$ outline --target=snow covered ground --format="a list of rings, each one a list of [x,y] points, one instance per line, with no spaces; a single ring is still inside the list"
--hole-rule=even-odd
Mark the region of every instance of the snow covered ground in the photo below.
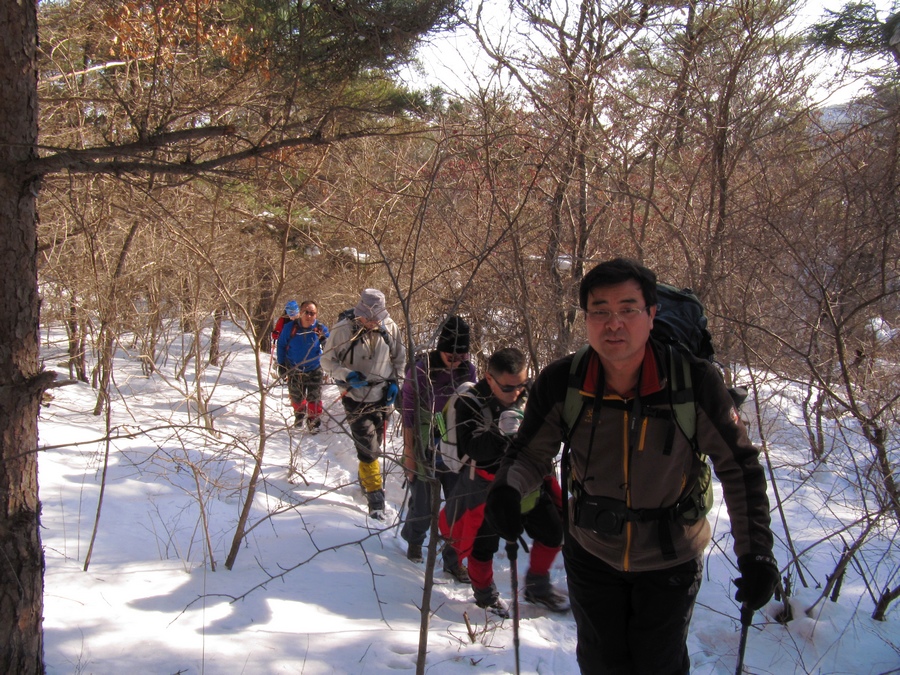
[[[185,392],[193,381],[193,362],[179,388],[176,376],[181,362],[174,345],[158,376],[143,377],[137,357],[119,349],[110,422],[114,441],[104,444],[106,417],[92,415],[96,393],[85,383],[58,388],[41,414],[39,475],[46,560],[44,629],[47,673],[209,673],[374,673],[416,670],[425,566],[407,561],[396,521],[404,495],[401,471],[389,460],[385,465],[390,520],[384,524],[367,519],[364,498],[355,482],[356,456],[342,426],[343,414],[335,386],[325,387],[325,403],[331,420],[317,437],[290,431],[285,388],[273,386],[266,400],[267,435],[261,482],[233,570],[225,567],[259,442],[259,393],[254,356],[239,331],[231,328],[222,344],[228,358],[224,369],[209,368],[200,375],[203,397],[208,396],[215,433],[203,429]],[[848,579],[838,603],[819,602],[816,588],[796,589],[792,599],[795,621],[783,626],[773,619],[782,606],[774,601],[754,617],[745,655],[746,672],[761,674],[900,674],[900,633],[896,606],[884,622],[874,622],[859,579]],[[473,604],[470,589],[446,577],[437,564],[425,670],[432,673],[515,672],[512,622],[487,615]],[[719,498],[712,519],[716,532],[688,642],[695,675],[734,673],[739,643],[738,607],[732,598],[735,573],[725,512]],[[577,674],[572,614],[556,615],[522,602],[519,635],[522,673]],[[811,500],[824,492],[819,484],[806,503],[799,485],[790,503],[793,534],[811,542],[823,536],[822,504]],[[48,367],[63,372],[64,336],[50,330],[43,354]],[[495,560],[495,577],[505,600],[510,601],[510,566],[502,549]],[[88,571],[83,571],[95,520],[107,449],[106,487]],[[395,458],[401,449],[395,414],[386,453]],[[553,569],[553,582],[565,589],[565,575],[560,558]],[[527,556],[519,552],[519,575],[524,578]],[[834,563],[821,559],[819,581]],[[819,479],[839,485],[841,477],[824,474]],[[466,614],[475,638],[467,635]]]

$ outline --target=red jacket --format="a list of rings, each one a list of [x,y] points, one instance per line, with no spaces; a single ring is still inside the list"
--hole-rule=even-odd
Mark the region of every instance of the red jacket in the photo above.
[[[287,315],[281,315],[276,322],[271,334],[273,344],[277,342],[284,324],[289,320]]]

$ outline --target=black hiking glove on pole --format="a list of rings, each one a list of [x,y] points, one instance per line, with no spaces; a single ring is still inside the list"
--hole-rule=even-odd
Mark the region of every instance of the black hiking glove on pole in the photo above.
[[[764,606],[772,597],[779,580],[779,571],[776,560],[770,555],[756,554],[746,554],[738,557],[738,567],[742,576],[734,581],[738,589],[735,594],[735,599],[755,611]]]
[[[508,485],[502,484],[493,486],[487,496],[485,507],[485,518],[497,534],[504,540],[515,542],[524,530],[521,515],[521,495],[516,489]]]

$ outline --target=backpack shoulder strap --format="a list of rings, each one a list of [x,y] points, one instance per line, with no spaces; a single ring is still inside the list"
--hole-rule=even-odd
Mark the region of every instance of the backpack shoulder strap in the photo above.
[[[351,354],[355,347],[359,342],[362,335],[362,331],[356,331],[354,335],[354,321],[351,317],[348,321],[350,324],[351,338],[348,344],[337,353],[338,361],[343,363],[347,356]],[[351,362],[352,364],[352,357]]]
[[[569,465],[569,456],[572,434],[583,412],[585,404],[584,398],[581,393],[581,387],[584,377],[584,371],[588,362],[585,357],[590,349],[590,345],[583,345],[575,353],[571,362],[563,411],[563,421],[567,428],[565,440],[563,446],[561,462],[561,478],[563,523],[569,523],[569,498],[568,500],[570,478]],[[565,540],[568,541],[570,536],[570,527],[566,526],[563,531]]]
[[[586,365],[585,356],[590,349],[590,345],[584,345],[575,352],[570,368],[568,384],[563,412],[563,418],[567,428],[567,437],[571,435],[584,406],[584,398],[581,394],[580,388],[583,378],[582,362]]]
[[[473,391],[475,387],[475,383],[470,381],[466,381],[457,386],[455,393],[461,396],[466,396],[473,399],[477,398],[476,394]]]
[[[458,386],[453,397],[453,405],[455,406],[459,398],[465,398],[472,402],[473,406],[478,409],[482,416],[485,430],[491,427],[493,417],[490,408],[478,394],[475,389],[475,383],[466,381]]]
[[[365,336],[366,331],[361,328],[354,332],[348,346],[338,354],[340,362],[343,361],[355,348]],[[389,350],[392,348],[391,336],[385,327],[382,324],[377,331],[383,339]],[[352,323],[355,322],[355,316],[352,309],[341,313],[339,320],[346,320]]]
[[[474,472],[475,462],[467,455],[459,456],[456,413],[455,407],[460,398],[465,398],[476,404],[481,412],[486,428],[490,427],[492,416],[489,408],[477,394],[475,390],[475,384],[467,381],[460,384],[448,399],[442,411],[435,413],[434,418],[441,435],[441,451],[444,463],[452,472],[459,473],[465,466],[469,466]]]
[[[668,356],[668,371],[670,383],[671,403],[674,417],[676,424],[691,444],[695,452],[701,460],[705,460],[705,456],[700,452],[696,438],[696,406],[689,358],[672,344],[666,344],[665,348]]]

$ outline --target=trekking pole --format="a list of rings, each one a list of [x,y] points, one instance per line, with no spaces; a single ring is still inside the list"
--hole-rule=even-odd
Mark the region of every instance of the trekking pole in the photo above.
[[[265,384],[265,388],[268,389],[269,384],[269,380],[272,367],[274,360],[274,348],[270,350],[270,360],[268,366],[266,370]]]
[[[407,501],[410,490],[410,484],[408,479],[404,476],[402,487],[404,488],[404,493],[400,508],[394,525],[400,525],[403,521],[403,515],[407,505]],[[400,530],[398,526],[394,532],[394,539],[398,537]]]
[[[386,468],[387,456],[387,435],[388,419],[387,415],[383,415],[384,419],[382,433],[382,456],[381,460],[382,480],[382,489],[384,490],[386,479],[388,473]]]
[[[519,613],[518,590],[517,555],[517,542],[514,540],[506,542],[506,548],[507,556],[510,562],[511,588],[513,616],[513,642],[515,654],[515,671],[516,675],[520,674],[519,631]]]
[[[743,671],[743,665],[746,646],[749,628],[752,621],[753,611],[744,603],[741,608],[741,630],[738,654],[738,658],[735,675],[742,675]]]

